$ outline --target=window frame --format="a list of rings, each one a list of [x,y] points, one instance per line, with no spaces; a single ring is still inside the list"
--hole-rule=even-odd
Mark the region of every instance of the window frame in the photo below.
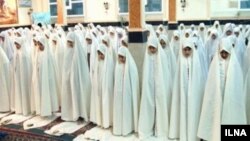
[[[164,6],[163,8],[164,3],[163,5],[163,0],[161,0],[161,11],[146,11],[145,9],[145,14],[150,15],[163,14],[163,10]],[[119,9],[118,14],[122,16],[124,15],[124,16],[127,15],[128,15],[129,11],[129,5],[128,8],[128,12],[120,12],[120,11]],[[119,1],[121,0],[119,0],[118,3],[118,7],[120,10],[120,8]],[[146,6],[145,4],[144,7]]]
[[[250,11],[250,7],[248,8],[243,8],[245,9],[241,8],[241,1],[249,1],[250,3],[250,0],[238,0],[238,10],[241,11]]]
[[[68,18],[80,17],[84,17],[85,15],[85,1],[83,0],[77,0],[73,1],[71,0],[69,1],[70,5],[71,6],[66,6],[66,13],[68,9],[69,10],[72,9],[72,4],[75,3],[82,3],[83,7],[83,14],[73,15],[68,15],[68,12],[67,15]],[[57,5],[57,2],[50,2],[49,0],[49,9],[51,5]],[[52,18],[57,18],[57,15],[52,15],[54,16],[51,15]]]

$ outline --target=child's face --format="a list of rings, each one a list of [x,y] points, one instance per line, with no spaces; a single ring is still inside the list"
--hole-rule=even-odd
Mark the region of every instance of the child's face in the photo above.
[[[215,40],[217,38],[215,34],[212,34],[212,39]]]
[[[182,52],[184,57],[187,58],[188,58],[192,55],[192,51],[191,47],[186,47],[184,48],[183,48]]]
[[[104,54],[102,52],[98,51],[98,57],[99,61],[102,60],[106,59],[105,58]]]
[[[92,44],[92,40],[88,38],[87,37],[86,41],[88,45],[91,45]]]
[[[179,37],[178,36],[174,36],[174,38],[177,42],[179,39]]]
[[[239,32],[234,32],[235,36],[238,37],[239,36]]]
[[[15,45],[18,50],[21,48],[21,45],[15,42]]]
[[[53,40],[53,44],[56,45],[57,45],[57,41]]]
[[[123,55],[118,55],[118,59],[120,64],[125,64],[126,62],[126,57],[122,56]]]
[[[33,40],[35,46],[37,46],[37,41],[35,40]]]
[[[44,50],[44,46],[39,42],[38,41],[38,46],[40,51],[43,51]]]
[[[107,47],[108,47],[108,43],[106,41],[102,40],[102,43]]]
[[[229,36],[232,34],[232,31],[228,30],[227,32],[226,30],[226,35]]]
[[[148,51],[149,49],[149,54],[156,54],[157,52],[157,48],[156,48],[152,46],[147,47],[149,48]]]
[[[126,47],[128,47],[127,42],[126,44],[123,40],[122,43],[122,45]]]
[[[70,48],[73,48],[74,47],[74,43],[73,42],[68,40],[67,42],[67,46]]]
[[[165,41],[161,39],[160,42],[160,43],[163,49],[164,48],[166,47],[166,42]]]
[[[228,58],[229,54],[229,53],[223,50],[220,52],[220,54],[222,59],[226,60]]]

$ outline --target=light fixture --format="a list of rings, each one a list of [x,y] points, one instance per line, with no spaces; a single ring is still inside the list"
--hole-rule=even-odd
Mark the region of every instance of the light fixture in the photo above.
[[[102,3],[104,4],[104,7],[106,11],[109,10],[109,3],[107,2]]]
[[[181,6],[184,12],[184,8],[186,7],[186,0],[180,0],[181,4]]]

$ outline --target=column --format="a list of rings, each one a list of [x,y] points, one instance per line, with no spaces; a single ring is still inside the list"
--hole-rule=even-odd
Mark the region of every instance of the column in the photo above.
[[[169,12],[169,22],[168,23],[169,29],[173,29],[171,30],[177,29],[178,25],[177,19],[176,16],[177,7],[176,9],[177,4],[176,6],[176,0],[169,0],[169,5],[168,3],[169,10],[168,14]]]
[[[129,42],[129,49],[131,53],[134,58],[138,68],[139,78],[140,76],[140,83],[141,81],[142,75],[143,63],[146,45],[147,39],[147,34],[145,28],[145,7],[144,0],[129,0],[129,32],[128,36]]]
[[[68,24],[67,23],[67,15],[66,11],[65,0],[57,0],[57,24],[64,25]]]

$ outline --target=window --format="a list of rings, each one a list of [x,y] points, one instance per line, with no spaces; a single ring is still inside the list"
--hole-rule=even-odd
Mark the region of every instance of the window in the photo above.
[[[128,13],[128,0],[119,0],[119,10],[120,8],[119,13]]]
[[[242,9],[250,9],[250,0],[239,0],[239,8]]]
[[[50,0],[50,12],[51,16],[57,16],[57,1],[55,0]]]
[[[65,3],[67,10],[67,15],[70,16],[81,16],[85,13],[83,13],[84,9],[83,4],[83,0],[66,0],[66,5]],[[56,1],[58,0],[50,0],[50,10],[51,16],[57,16],[57,3]]]
[[[162,10],[162,0],[147,0],[147,3],[145,7],[145,11],[148,12],[161,12]]]
[[[162,10],[162,0],[145,0],[145,11],[148,12],[161,12]],[[119,12],[122,13],[128,13],[128,0],[119,0]]]

